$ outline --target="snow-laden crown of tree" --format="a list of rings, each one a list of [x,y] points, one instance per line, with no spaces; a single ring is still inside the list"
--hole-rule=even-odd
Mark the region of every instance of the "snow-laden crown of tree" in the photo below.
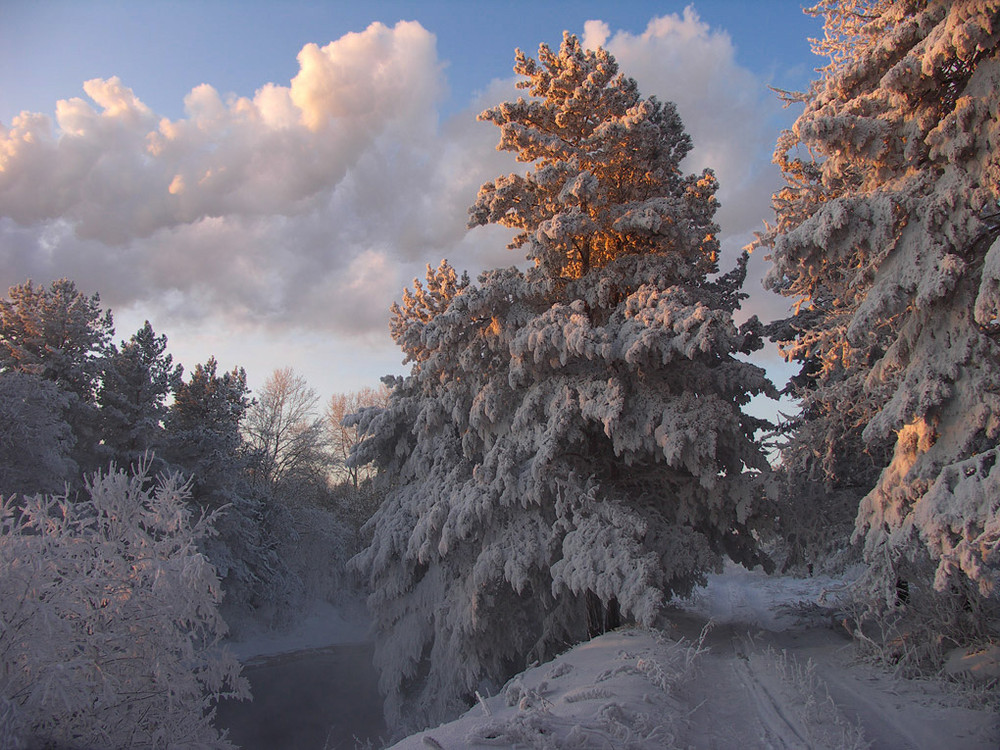
[[[826,444],[826,456],[867,447],[876,455],[885,451],[882,474],[860,505],[856,530],[885,599],[895,601],[897,580],[933,582],[939,592],[955,591],[956,611],[969,613],[976,596],[989,596],[995,589],[1000,539],[1000,469],[997,440],[1000,430],[1000,243],[1000,55],[1000,3],[964,0],[846,1],[821,3],[827,32],[817,49],[831,60],[809,92],[794,97],[805,103],[805,111],[779,141],[774,159],[785,173],[787,186],[773,198],[778,220],[761,238],[774,262],[766,284],[797,301],[797,314],[781,326],[781,344],[789,358],[804,362],[809,431],[798,435],[799,449]]]
[[[587,635],[605,615],[652,623],[670,595],[687,592],[727,555],[750,564],[758,560],[751,529],[760,506],[746,471],[768,465],[753,438],[761,423],[741,412],[752,394],[774,391],[760,369],[733,357],[762,345],[756,318],[737,328],[731,318],[740,301],[745,259],[731,272],[711,281],[717,269],[716,181],[711,171],[686,176],[679,167],[691,144],[673,105],[640,96],[635,82],[620,75],[613,57],[603,50],[584,50],[574,36],[566,35],[558,52],[541,45],[537,62],[518,51],[515,69],[530,97],[489,109],[480,116],[501,127],[500,149],[511,151],[531,169],[484,184],[470,212],[470,224],[500,223],[520,230],[513,242],[535,263],[525,272],[512,268],[486,272],[472,285],[445,261],[394,305],[391,331],[413,368],[406,378],[386,378],[392,389],[387,407],[364,410],[353,418],[367,436],[353,455],[355,464],[375,463],[389,491],[368,529],[373,541],[352,563],[368,577],[377,638],[376,659],[392,725],[423,725],[460,710],[480,685],[500,682],[531,659],[544,657]]]

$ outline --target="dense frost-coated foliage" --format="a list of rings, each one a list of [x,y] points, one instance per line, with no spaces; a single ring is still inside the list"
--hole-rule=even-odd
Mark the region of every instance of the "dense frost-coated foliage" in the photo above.
[[[226,629],[217,609],[221,594],[215,570],[197,550],[197,540],[212,531],[212,518],[191,519],[186,492],[176,476],[162,479],[151,489],[144,469],[133,475],[114,469],[89,480],[83,497],[71,503],[63,496],[38,496],[21,500],[12,497],[0,503],[0,711],[6,712],[7,731],[29,747],[167,748],[180,746],[227,747],[211,724],[216,697],[248,695],[237,661],[218,645]]]
[[[97,466],[95,447],[98,441],[96,426],[95,392],[99,382],[103,359],[113,334],[112,313],[102,311],[98,295],[86,296],[77,290],[72,280],[60,279],[46,288],[29,282],[9,288],[9,299],[0,299],[0,372],[14,371],[32,374],[54,383],[70,398],[63,414],[73,433],[72,459],[85,471]]]
[[[172,365],[172,356],[166,353],[167,336],[156,336],[148,320],[147,321],[128,341],[123,341],[120,348],[112,345],[103,363],[100,386],[97,393],[102,451],[105,457],[121,465],[130,465],[148,452],[160,448],[163,442],[163,422],[167,414],[166,398],[180,385],[183,367]]]
[[[69,399],[55,384],[36,375],[14,371],[0,372],[0,498],[12,494],[58,491],[75,472],[76,467],[69,454],[73,441],[71,429],[64,419]]]
[[[777,222],[761,240],[772,249],[773,268],[767,282],[773,289],[799,300],[798,314],[786,325],[782,345],[789,357],[805,362],[812,389],[805,402],[815,435],[798,438],[844,453],[864,444],[876,455],[895,446],[879,479],[860,505],[856,533],[887,599],[895,600],[897,576],[916,580],[930,553],[938,589],[970,582],[985,596],[995,589],[1000,539],[992,466],[1000,432],[1000,261],[1000,206],[1000,4],[992,0],[829,1],[822,4],[828,36],[818,47],[832,59],[808,94],[797,96],[806,106],[792,130],[780,137],[775,158],[785,173],[788,186],[775,196]]]
[[[716,270],[715,182],[710,173],[684,177],[676,167],[690,147],[672,106],[638,98],[635,83],[618,75],[615,61],[605,51],[585,51],[568,35],[557,54],[542,46],[539,64],[518,53],[517,68],[534,99],[502,105],[481,115],[502,126],[501,146],[535,165],[535,171],[487,183],[470,211],[472,224],[497,221],[522,229],[514,245],[524,245],[537,264],[526,273],[513,269],[488,272],[470,286],[445,262],[394,307],[391,331],[413,367],[409,377],[392,379],[389,406],[365,410],[356,418],[368,436],[356,452],[355,462],[375,462],[391,491],[369,526],[373,542],[353,562],[369,579],[377,636],[377,660],[391,724],[422,725],[458,710],[483,681],[499,683],[531,658],[545,657],[587,634],[589,609],[621,610],[625,617],[650,624],[671,594],[686,592],[727,553],[747,563],[757,560],[750,527],[758,504],[744,471],[767,466],[753,438],[759,423],[740,411],[752,394],[773,390],[760,370],[733,357],[761,345],[756,319],[738,329],[732,321],[745,264],[713,283],[705,277]]]

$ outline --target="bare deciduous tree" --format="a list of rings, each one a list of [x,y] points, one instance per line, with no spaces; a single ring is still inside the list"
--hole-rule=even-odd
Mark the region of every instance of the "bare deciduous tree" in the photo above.
[[[244,436],[253,456],[252,475],[255,482],[274,486],[291,479],[313,478],[325,474],[327,459],[323,421],[317,414],[319,398],[303,377],[296,374],[292,368],[281,368],[274,371],[265,383],[248,413],[243,426]]]

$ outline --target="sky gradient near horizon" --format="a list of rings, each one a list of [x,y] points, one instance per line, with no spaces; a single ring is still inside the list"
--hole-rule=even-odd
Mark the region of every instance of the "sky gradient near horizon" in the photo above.
[[[804,15],[798,2],[498,2],[247,3],[225,2],[0,2],[0,287],[69,277],[86,293],[98,292],[116,317],[117,339],[127,338],[146,318],[169,339],[169,350],[188,370],[214,354],[223,368],[246,366],[252,387],[259,387],[274,368],[291,366],[323,396],[374,384],[382,374],[403,372],[401,354],[388,337],[388,309],[414,277],[443,258],[471,273],[524,260],[504,247],[510,232],[496,227],[466,231],[466,211],[482,182],[519,167],[496,150],[497,128],[475,120],[480,110],[516,95],[511,70],[516,46],[533,55],[541,41],[557,47],[564,29],[609,49],[644,93],[675,101],[695,144],[686,168],[713,167],[719,175],[724,269],[770,216],[769,198],[781,181],[770,160],[776,136],[795,119],[769,88],[804,89],[823,61],[811,55],[808,38],[822,35],[820,20]],[[765,259],[753,257],[747,310],[770,320],[788,307],[759,288]],[[773,367],[776,381],[788,374]]]

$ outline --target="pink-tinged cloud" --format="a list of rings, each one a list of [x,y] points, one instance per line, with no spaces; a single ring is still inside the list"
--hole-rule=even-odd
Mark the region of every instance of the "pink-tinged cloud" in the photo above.
[[[0,123],[0,290],[31,277],[40,283],[66,275],[114,308],[150,309],[190,323],[202,318],[268,328],[385,335],[389,305],[424,267],[445,258],[474,275],[484,268],[521,263],[521,254],[505,250],[508,231],[491,228],[466,231],[466,211],[483,181],[520,167],[495,149],[497,129],[474,119],[480,110],[516,93],[509,81],[495,81],[468,109],[441,123],[437,112],[446,82],[433,35],[417,23],[401,22],[391,28],[377,23],[322,46],[307,44],[298,55],[299,71],[286,85],[264,83],[251,98],[224,95],[206,83],[192,89],[185,98],[185,115],[175,121],[157,116],[118,78],[85,82],[85,97],[57,102],[54,117],[22,112],[7,128]],[[690,169],[711,162],[722,180],[723,231],[744,238],[766,216],[771,177],[762,170],[775,136],[768,125],[773,103],[760,81],[736,64],[729,38],[709,29],[692,13],[653,20],[644,35],[613,34],[600,22],[587,23],[584,39],[604,41],[644,92],[676,101],[697,146]]]

